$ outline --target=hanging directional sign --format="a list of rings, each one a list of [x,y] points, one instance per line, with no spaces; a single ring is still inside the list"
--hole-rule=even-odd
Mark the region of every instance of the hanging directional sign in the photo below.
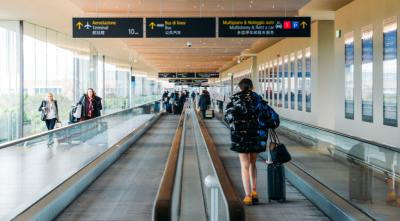
[[[201,17],[203,18],[146,18],[146,37],[149,38],[196,38],[205,37],[216,38],[216,18],[207,18]]]
[[[203,79],[208,78],[219,78],[219,72],[177,72],[179,73],[173,72],[161,72],[157,74],[159,78],[192,78],[199,78]]]
[[[202,73],[196,72],[196,78],[219,78],[219,73],[217,72],[206,73]]]
[[[158,77],[161,78],[176,78],[176,73],[173,73],[167,72],[165,73],[158,73]]]
[[[169,79],[169,83],[180,83],[185,85],[190,84],[200,84],[208,82],[208,79]]]
[[[185,72],[183,73],[177,73],[177,78],[195,78],[195,73],[188,73],[190,72],[186,73]]]
[[[259,37],[310,37],[311,33],[311,21],[310,17],[221,17],[218,22],[219,26],[219,32],[218,37]]]
[[[76,38],[143,38],[143,18],[73,18],[73,37]]]

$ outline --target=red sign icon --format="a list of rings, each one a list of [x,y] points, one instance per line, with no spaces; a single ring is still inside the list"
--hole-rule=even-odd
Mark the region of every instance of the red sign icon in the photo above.
[[[285,29],[291,29],[291,21],[284,21],[283,24],[284,24],[283,27]]]

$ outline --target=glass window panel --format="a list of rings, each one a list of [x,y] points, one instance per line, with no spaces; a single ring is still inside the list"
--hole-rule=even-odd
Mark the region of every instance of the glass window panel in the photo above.
[[[284,94],[284,108],[286,108],[286,110],[289,106],[289,94],[288,94],[290,90],[289,85],[289,73],[288,66],[289,68],[288,60],[288,56],[285,56],[284,59],[284,84],[283,88]]]
[[[303,56],[302,51],[298,51],[297,60],[297,99],[298,105],[297,109],[300,111],[303,111]]]
[[[277,60],[275,60],[274,63],[274,69],[273,74],[274,86],[273,84],[274,92],[274,105],[276,108],[279,104],[278,98],[279,88],[278,89],[279,82],[278,73]]]
[[[283,107],[283,67],[282,60],[280,57],[278,67],[278,80],[279,94],[278,103],[278,107]]]
[[[270,103],[272,106],[273,102],[273,95],[274,79],[274,73],[273,75],[274,68],[272,62],[270,62],[269,67],[270,65],[269,74],[268,72],[269,76],[270,82],[268,90]]]
[[[306,70],[305,77],[305,86],[306,104],[306,112],[311,112],[312,93],[311,92],[311,53],[309,47],[307,50],[306,48],[305,63]]]
[[[293,111],[295,108],[295,78],[294,74],[295,68],[295,55],[293,54],[291,54],[290,61],[290,95],[290,107]]]
[[[354,119],[354,41],[353,34],[351,33],[347,35],[345,42],[345,118],[350,119]]]
[[[390,126],[396,126],[396,128],[398,124],[397,115],[397,21],[392,21],[384,24],[383,37],[383,116],[384,124]]]
[[[20,105],[20,64],[19,55],[20,46],[19,42],[20,36],[19,21],[0,21],[0,123],[0,143],[12,140],[18,138],[21,122],[19,121]]]
[[[373,122],[373,34],[372,29],[373,28],[363,31],[362,38],[362,120],[368,122]]]

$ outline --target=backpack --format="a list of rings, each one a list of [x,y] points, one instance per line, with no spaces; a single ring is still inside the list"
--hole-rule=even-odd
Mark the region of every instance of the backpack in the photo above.
[[[263,129],[276,129],[278,126],[279,128],[280,122],[279,115],[268,105],[266,101],[262,100],[261,101],[258,106],[259,110],[258,120],[259,124],[259,126]]]

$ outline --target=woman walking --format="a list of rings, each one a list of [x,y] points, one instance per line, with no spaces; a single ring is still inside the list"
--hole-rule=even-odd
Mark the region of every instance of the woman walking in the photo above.
[[[41,120],[45,122],[46,126],[49,131],[54,129],[57,122],[59,122],[58,107],[57,101],[54,99],[54,95],[52,93],[48,93],[47,96],[46,100],[43,100],[38,110],[39,111],[41,112]],[[51,132],[49,135],[48,145],[52,145],[54,143],[53,139],[53,135]]]
[[[83,95],[78,103],[78,104],[82,105],[82,110],[81,114],[80,121],[82,121],[94,118],[101,116],[102,105],[101,100],[103,99],[97,96],[96,97],[96,93],[93,88],[88,88],[87,93]]]
[[[57,122],[59,122],[58,110],[58,106],[57,102],[54,98],[54,96],[52,93],[48,93],[47,96],[46,100],[43,100],[38,110],[38,111],[42,112],[42,119],[45,123],[48,130],[53,130]]]
[[[258,108],[262,101],[261,96],[252,91],[253,87],[252,80],[245,78],[238,83],[241,91],[231,96],[231,102],[226,106],[225,120],[230,125],[231,133],[231,150],[239,153],[242,181],[246,196],[244,197],[243,202],[246,205],[251,205],[259,202],[257,192],[257,170],[256,166],[257,154],[266,150],[266,144],[267,136],[266,132],[261,129],[258,122],[259,108]]]

